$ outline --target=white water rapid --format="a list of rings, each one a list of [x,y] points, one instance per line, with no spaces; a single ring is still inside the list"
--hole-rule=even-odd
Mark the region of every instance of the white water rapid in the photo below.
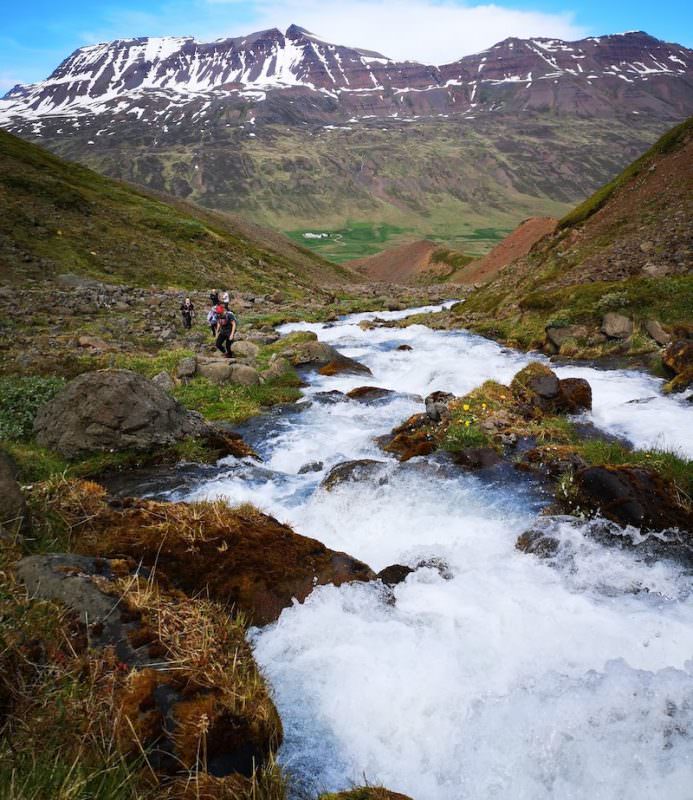
[[[587,524],[566,518],[544,522],[536,515],[546,500],[530,478],[510,474],[492,479],[451,468],[434,456],[399,465],[372,442],[423,405],[414,396],[440,389],[462,394],[490,378],[506,382],[532,358],[465,332],[435,332],[423,326],[362,331],[356,323],[375,314],[351,316],[331,327],[308,324],[287,325],[282,331],[309,330],[370,367],[374,376],[313,377],[305,396],[315,401],[302,411],[268,417],[257,446],[265,462],[260,466],[228,459],[228,470],[184,493],[184,500],[226,496],[233,503],[250,501],[304,533],[367,562],[375,571],[394,563],[414,565],[423,559],[442,559],[448,569],[420,568],[393,590],[395,603],[379,583],[317,588],[304,603],[285,610],[277,623],[253,634],[255,654],[273,688],[286,733],[280,760],[294,776],[296,798],[370,781],[422,800],[691,800],[693,796],[693,597],[690,571],[673,561],[651,559],[636,550],[603,545],[584,534]],[[661,382],[640,372],[563,366],[558,375],[585,377],[593,387],[594,412],[587,418],[605,431],[624,436],[640,447],[659,446],[693,455],[692,407],[683,399],[661,395]],[[387,462],[387,479],[343,483],[329,493],[318,486],[328,470],[341,461],[368,457]],[[547,524],[561,543],[558,556],[549,562],[518,551],[514,544],[521,531]],[[371,404],[329,401],[318,392],[350,389],[368,383],[400,392]],[[299,472],[313,461],[315,471]]]

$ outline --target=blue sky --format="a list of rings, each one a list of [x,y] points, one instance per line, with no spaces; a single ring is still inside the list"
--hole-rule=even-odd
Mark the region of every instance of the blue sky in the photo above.
[[[441,64],[482,49],[509,35],[544,35],[569,38],[642,29],[657,37],[693,47],[693,3],[675,0],[657,3],[649,0],[497,0],[494,5],[461,0],[254,0],[146,0],[84,4],[83,0],[38,0],[26,3],[8,2],[0,13],[0,94],[18,82],[32,82],[46,77],[58,63],[77,47],[102,41],[139,36],[190,35],[207,40],[275,26],[284,28],[293,21],[333,42],[379,50],[392,57]]]

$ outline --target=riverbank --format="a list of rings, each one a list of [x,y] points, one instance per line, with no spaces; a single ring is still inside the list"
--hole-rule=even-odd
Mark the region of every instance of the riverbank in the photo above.
[[[279,768],[271,757],[254,777],[209,777],[201,755],[187,762],[187,783],[153,776],[146,763],[128,767],[112,742],[125,797],[285,797],[285,775],[308,796],[345,789],[363,777],[419,798],[457,797],[464,786],[475,796],[485,796],[488,774],[503,785],[501,752],[511,757],[513,779],[540,798],[549,790],[536,776],[537,754],[522,728],[532,707],[548,727],[532,729],[540,742],[567,718],[574,744],[555,751],[552,768],[561,772],[575,759],[592,758],[595,774],[607,771],[590,744],[585,708],[593,701],[627,717],[621,733],[606,725],[603,741],[623,753],[637,747],[647,780],[672,765],[686,743],[675,739],[664,761],[657,756],[658,736],[645,737],[637,716],[655,719],[657,707],[644,698],[634,711],[624,711],[627,692],[656,691],[683,710],[687,701],[681,654],[686,647],[689,568],[667,555],[636,547],[638,540],[616,525],[596,528],[579,517],[540,516],[555,492],[539,475],[515,468],[529,435],[548,450],[577,433],[553,412],[525,415],[486,388],[483,398],[478,389],[487,378],[520,403],[529,399],[512,391],[512,379],[527,363],[527,357],[465,332],[445,333],[414,326],[400,329],[373,326],[374,316],[403,317],[407,311],[390,311],[323,323],[290,323],[282,327],[283,340],[263,345],[255,361],[269,367],[273,355],[303,370],[302,402],[259,418],[239,430],[257,458],[231,456],[185,477],[153,490],[160,500],[128,501],[70,481],[32,487],[28,495],[41,535],[18,540],[25,553],[69,552],[106,562],[89,582],[118,596],[145,598],[154,585],[162,600],[145,604],[148,626],[155,632],[165,616],[172,637],[195,621],[205,633],[193,658],[205,668],[207,690],[225,691],[213,681],[229,652],[210,649],[232,601],[244,614],[226,640],[238,653],[250,616],[247,597],[266,598],[281,586],[285,597],[251,634],[256,659],[271,685],[269,691],[249,661],[244,676],[271,717],[267,698],[274,698],[284,731]],[[564,366],[559,379],[582,377],[593,387],[591,422],[602,434],[625,436],[642,447],[674,443],[693,453],[685,428],[684,402],[660,395],[660,383],[640,373],[583,369],[580,375]],[[455,394],[450,423],[436,430],[436,444],[458,444],[401,463],[374,441],[416,413],[429,412],[422,399],[437,389]],[[69,692],[77,693],[92,657],[62,632],[78,655],[45,639],[32,714],[55,689],[57,652],[69,663]],[[518,458],[472,473],[445,453],[481,431],[491,440],[513,433]],[[297,579],[320,573],[322,586],[311,592],[286,582],[288,545],[300,555],[299,542],[328,560]],[[198,755],[225,729],[202,721],[224,718],[223,705],[201,706],[195,701],[186,706],[192,723]],[[58,613],[50,600],[28,600],[14,576],[15,548],[4,573],[13,589],[15,617]],[[140,633],[135,640],[152,658],[181,657],[173,640]],[[252,581],[245,562],[227,562],[250,537],[264,536]],[[376,464],[336,482],[326,480],[340,464],[361,460]],[[126,661],[115,698],[148,666]],[[342,582],[333,567],[361,558],[362,576]],[[373,573],[396,564],[404,581],[390,586]],[[494,432],[480,428],[490,409],[508,419]],[[198,608],[198,598],[216,570],[219,591]],[[446,731],[445,744],[431,742],[426,730],[431,718]],[[590,789],[590,774],[566,774],[567,785]],[[513,732],[513,747],[497,748],[498,724]],[[277,725],[263,733],[266,754],[276,751]],[[543,536],[529,537],[535,548],[517,549],[521,536],[540,527]],[[563,696],[571,712],[555,717],[548,711]],[[67,572],[90,576],[85,562],[74,563]],[[676,797],[676,769],[667,778],[670,796]],[[332,345],[350,368],[340,372]],[[625,658],[625,667],[607,667],[612,658]],[[232,594],[235,579],[247,594]]]

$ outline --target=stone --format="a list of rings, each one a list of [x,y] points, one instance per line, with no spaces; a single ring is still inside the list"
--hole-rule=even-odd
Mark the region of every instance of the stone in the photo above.
[[[386,466],[385,462],[371,459],[359,459],[340,463],[333,467],[321,483],[321,488],[330,491],[340,484],[350,481],[369,481],[379,476],[378,484],[385,483],[384,471]]]
[[[611,339],[616,339],[621,340],[629,338],[633,332],[633,323],[631,319],[623,315],[616,312],[609,312],[602,318],[601,328],[601,332]]]
[[[396,393],[392,390],[374,386],[361,386],[353,389],[346,393],[347,397],[358,402],[367,403],[382,399]]]
[[[436,391],[426,396],[425,401],[426,415],[432,423],[438,423],[450,417],[449,404],[456,397],[451,393],[440,391]]]
[[[686,506],[674,484],[654,471],[640,467],[604,465],[587,467],[576,472],[574,483],[577,495],[571,502],[584,510],[595,511],[622,525],[630,525],[643,530],[661,530],[674,528],[691,533],[693,529],[693,512]]]
[[[396,349],[397,351],[404,352],[408,352],[413,350],[413,347],[407,344],[400,344]]]
[[[94,336],[83,335],[78,338],[78,345],[82,348],[103,351],[114,350],[113,346],[106,342],[104,340]]]
[[[469,447],[453,453],[452,460],[458,465],[472,470],[485,469],[489,468],[499,463],[502,459],[496,450],[490,447],[478,447],[480,448]]]
[[[235,358],[241,358],[256,359],[260,352],[260,347],[256,344],[250,341],[245,340],[243,341],[237,341],[232,344],[232,353]]]
[[[360,787],[337,793],[321,794],[317,800],[411,800],[411,798],[400,793],[394,792],[384,788],[367,786],[368,787]]]
[[[559,350],[564,343],[570,339],[574,339],[581,331],[578,326],[547,326],[545,329],[546,339],[554,346],[556,350]]]
[[[222,384],[231,381],[232,369],[231,361],[219,359],[205,359],[204,361],[200,359],[197,365],[197,374],[216,384]]]
[[[580,378],[567,378],[559,380],[559,394],[555,401],[555,410],[560,413],[575,414],[592,409],[592,392],[590,384],[587,380]]]
[[[655,342],[661,346],[665,346],[671,342],[671,335],[666,332],[659,321],[652,319],[645,321],[644,327],[647,333]]]
[[[257,369],[245,364],[231,364],[230,379],[229,377],[230,382],[240,385],[247,386],[256,385],[260,383],[260,374]]]
[[[31,527],[30,513],[25,499],[17,479],[18,470],[12,458],[0,449],[0,528],[4,529],[8,534],[13,535],[21,533],[28,533]]]
[[[391,434],[378,440],[384,451],[395,455],[401,462],[405,462],[415,457],[429,455],[437,449],[437,443],[430,429],[431,421],[427,414],[415,414],[393,430]]]
[[[371,374],[370,368],[354,360],[343,355],[333,347],[323,342],[315,341],[300,342],[293,353],[292,362],[295,366],[309,366],[319,368],[322,373],[331,375],[343,372]]]
[[[537,556],[539,558],[547,559],[552,557],[557,553],[559,546],[559,540],[553,537],[549,536],[544,532],[539,530],[530,530],[521,534],[516,541],[515,546],[520,551]]]
[[[301,466],[301,467],[298,471],[298,475],[308,474],[314,472],[320,472],[324,467],[324,463],[321,461],[316,461],[312,462],[309,462]]]
[[[152,382],[164,390],[170,393],[174,390],[175,384],[171,376],[166,371],[162,371],[152,378]]]
[[[190,413],[169,394],[150,380],[132,371],[111,369],[84,373],[68,383],[53,399],[39,409],[34,425],[37,443],[41,446],[56,450],[68,459],[103,450],[146,449],[168,445],[188,436],[204,435],[208,429],[201,417]]]
[[[689,340],[680,339],[669,344],[662,355],[662,360],[665,366],[677,375],[685,372],[693,367],[693,342]]]
[[[293,369],[288,361],[284,357],[280,357],[272,361],[269,366],[262,374],[262,378],[265,380],[273,380],[284,376],[288,373],[293,371]]]
[[[195,376],[197,368],[197,360],[195,356],[190,356],[184,358],[179,361],[176,367],[176,376],[180,379],[189,379]]]
[[[377,573],[376,577],[386,585],[391,587],[399,584],[405,581],[407,577],[415,571],[412,567],[398,564],[394,564],[387,567]]]
[[[663,277],[669,275],[673,270],[673,266],[666,264],[658,264],[651,262],[647,262],[642,268],[641,272],[649,277]]]

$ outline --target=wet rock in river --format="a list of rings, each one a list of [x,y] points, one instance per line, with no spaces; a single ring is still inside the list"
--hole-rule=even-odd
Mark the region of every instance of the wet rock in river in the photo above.
[[[301,475],[310,473],[315,472],[320,472],[324,467],[323,461],[315,461],[304,464],[298,471],[298,474]]]
[[[689,537],[693,530],[693,513],[673,483],[654,471],[639,467],[606,465],[589,467],[578,471],[574,480],[576,496],[572,501],[573,505],[585,510],[595,511],[623,525],[630,525],[643,530],[662,530],[675,527],[688,533]]]
[[[685,389],[693,383],[693,342],[689,340],[680,339],[673,342],[666,348],[662,354],[662,363],[676,376],[666,385],[667,391],[681,391]]]
[[[454,395],[450,393],[442,391],[435,391],[427,396],[425,399],[426,414],[433,423],[438,423],[445,419],[449,418],[450,414],[449,407],[450,402],[455,399]]]
[[[358,402],[367,403],[381,399],[395,394],[395,391],[375,386],[362,386],[353,389],[346,393],[347,397]]]
[[[332,468],[321,484],[322,488],[328,491],[345,482],[350,481],[369,481],[374,478],[378,477],[378,483],[382,484],[385,480],[384,472],[387,466],[385,462],[369,459],[359,459],[345,462],[338,464]]]
[[[378,572],[376,577],[386,585],[391,587],[399,584],[405,581],[407,577],[415,571],[414,568],[407,566],[398,564],[394,564],[387,567]]]
[[[467,447],[452,453],[451,456],[454,463],[467,469],[473,470],[486,469],[494,466],[499,463],[502,459],[498,452],[493,447]]]
[[[550,558],[555,555],[558,550],[560,544],[559,540],[549,535],[545,531],[539,530],[530,530],[521,534],[518,538],[515,544],[516,549],[526,553],[534,555],[540,558]]]
[[[414,415],[395,428],[390,435],[379,438],[378,442],[386,452],[393,454],[402,462],[406,462],[412,458],[433,453],[437,448],[437,441],[430,427],[431,421],[426,413]]]
[[[584,411],[589,411],[592,407],[592,391],[589,382],[581,378],[568,378],[559,380],[559,393],[554,403],[555,410],[559,413],[575,414]]]

